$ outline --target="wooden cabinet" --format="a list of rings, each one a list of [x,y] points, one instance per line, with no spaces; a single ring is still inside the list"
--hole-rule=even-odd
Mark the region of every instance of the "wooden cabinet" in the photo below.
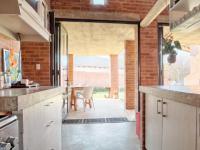
[[[23,138],[23,145],[24,145],[23,149],[26,150],[61,150],[61,136],[62,116],[62,95],[61,95],[54,97],[43,102],[37,104],[24,110],[23,113],[23,127],[24,131]]]
[[[146,122],[146,146],[147,150],[161,150],[162,146],[162,118],[161,114],[162,100],[157,97],[151,95],[147,95],[146,108],[146,118],[145,116]]]
[[[145,136],[146,144],[146,149],[149,150],[200,150],[199,147],[197,149],[196,145],[197,137],[196,139],[197,131],[197,108],[192,106],[165,99],[150,95],[146,95],[146,102],[145,115],[146,113],[145,120],[146,120],[145,125],[145,130],[146,138]],[[200,136],[198,136],[198,137],[198,145],[200,142],[199,140]],[[200,111],[199,109],[198,115],[200,115]]]
[[[164,99],[163,102],[163,139],[162,150],[196,150],[196,107],[180,103],[170,100]]]
[[[197,113],[197,150],[200,150],[200,108],[198,108]]]

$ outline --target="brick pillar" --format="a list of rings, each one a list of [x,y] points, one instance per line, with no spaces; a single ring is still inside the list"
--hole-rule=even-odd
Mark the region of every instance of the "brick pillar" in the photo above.
[[[73,80],[74,68],[74,58],[73,54],[69,54],[68,57],[68,80],[70,84],[73,84]]]
[[[119,79],[118,64],[118,55],[110,55],[111,69],[111,81],[110,96],[112,98],[118,98],[119,84]]]
[[[135,105],[137,98],[137,83],[138,85],[137,76],[137,51],[135,47],[135,41],[126,41],[125,44],[125,64],[126,70],[125,77],[126,97],[126,109],[135,109]]]

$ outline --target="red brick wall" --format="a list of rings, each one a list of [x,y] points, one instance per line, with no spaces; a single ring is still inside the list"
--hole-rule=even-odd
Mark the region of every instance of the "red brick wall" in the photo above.
[[[125,77],[126,85],[125,83],[126,91],[126,108],[129,109],[134,109],[135,107],[137,96],[136,97],[137,93],[137,70],[137,52],[136,48],[135,41],[126,41],[125,46],[125,53],[126,61],[125,59],[126,73]]]
[[[69,10],[94,11],[120,12],[128,12],[135,13],[139,14],[143,16],[146,15],[150,8],[152,7],[156,0],[106,0],[108,1],[106,6],[94,6],[90,4],[91,0],[51,0],[51,8],[54,9],[64,9]],[[163,13],[165,14],[168,12],[166,11]]]
[[[118,55],[110,55],[111,71],[111,84],[110,93],[110,97],[114,98],[117,97],[118,97],[119,85],[119,77],[118,62]]]
[[[51,0],[51,6],[53,10],[64,10],[83,11],[102,12],[119,12],[130,13],[139,14],[141,19],[145,17],[148,12],[152,7],[156,1],[157,0],[108,0],[108,1],[107,5],[103,6],[94,6],[90,4],[90,0]],[[141,50],[141,84],[144,85],[153,85],[158,84],[158,55],[157,34],[157,25],[156,21],[153,23],[148,27],[143,29],[142,27],[140,36],[141,40],[141,46],[140,44]],[[166,10],[162,12],[162,15],[168,15],[168,11],[166,8]]]
[[[151,85],[158,84],[158,45],[157,34],[158,36],[157,29],[157,24],[158,23],[154,22],[149,27],[145,28],[141,28],[141,32],[140,36],[141,40],[140,39],[141,52],[140,59],[141,71],[141,84],[144,85]]]
[[[74,55],[73,54],[69,54],[68,59],[69,57],[68,62],[69,65],[68,66],[68,80],[70,84],[73,84],[74,76]]]
[[[42,85],[47,86],[51,84],[50,81],[50,47],[49,43],[37,42],[23,42],[21,43],[22,55],[22,64],[23,74],[23,78],[27,78],[36,82],[40,83],[40,85]],[[40,70],[36,70],[36,64],[40,64]]]
[[[7,37],[4,35],[0,34],[0,72],[4,71],[3,70],[2,65],[2,49],[9,49],[7,50],[12,49],[16,50],[14,51],[19,51],[20,49],[20,42],[16,40],[11,39]]]

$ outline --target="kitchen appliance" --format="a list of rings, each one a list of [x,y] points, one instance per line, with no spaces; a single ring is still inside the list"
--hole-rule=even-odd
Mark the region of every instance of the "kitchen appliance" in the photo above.
[[[19,150],[18,137],[19,136],[18,129],[18,121],[16,116],[12,115],[13,116],[0,116],[0,150]]]

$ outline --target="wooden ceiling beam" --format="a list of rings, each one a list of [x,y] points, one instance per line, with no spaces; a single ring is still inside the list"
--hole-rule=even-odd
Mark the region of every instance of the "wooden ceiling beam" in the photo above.
[[[143,20],[142,20],[140,25],[142,26],[140,27],[146,27],[150,25],[154,20],[155,19],[156,19],[163,10],[169,5],[170,1],[171,0],[157,0],[157,1],[151,9]]]

